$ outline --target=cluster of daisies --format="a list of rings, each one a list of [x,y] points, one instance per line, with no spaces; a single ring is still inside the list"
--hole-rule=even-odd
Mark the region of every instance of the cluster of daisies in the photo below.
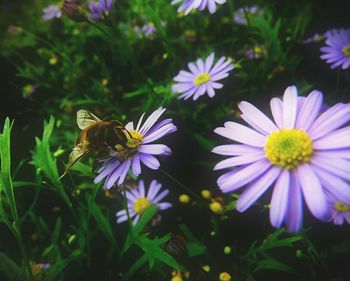
[[[242,118],[249,126],[230,121],[226,122],[223,127],[216,128],[214,132],[234,142],[233,144],[226,144],[215,147],[212,152],[229,157],[217,163],[213,170],[229,170],[218,178],[217,182],[222,192],[226,193],[244,189],[237,202],[236,207],[239,212],[244,212],[256,202],[268,189],[273,188],[270,204],[270,222],[276,229],[284,225],[292,232],[297,232],[302,228],[304,202],[313,216],[322,221],[333,220],[335,224],[342,224],[345,220],[350,222],[350,176],[348,170],[350,166],[350,126],[345,126],[350,120],[350,104],[339,103],[328,108],[323,102],[323,96],[321,92],[314,90],[306,97],[298,96],[296,86],[291,86],[286,89],[282,99],[274,97],[271,101],[272,120],[253,105],[244,101],[239,104]],[[154,155],[167,156],[172,152],[167,145],[152,143],[177,130],[170,118],[157,122],[166,109],[159,108],[149,116],[142,125],[144,113],[135,127],[131,121],[126,127],[132,137],[126,147],[117,147],[117,151],[103,164],[95,181],[97,183],[105,179],[104,187],[110,189],[114,184],[122,185],[129,170],[136,176],[141,175],[141,163],[151,169],[157,170],[161,164]],[[124,210],[117,213],[118,222],[125,221],[128,213],[136,222],[144,210],[152,204],[156,205],[162,210],[172,207],[170,203],[159,202],[168,194],[168,190],[161,191],[161,185],[155,181],[152,182],[146,195],[144,184],[141,180],[138,190],[127,191],[128,211]]]
[[[244,189],[237,202],[236,207],[239,212],[244,212],[253,205],[265,193],[272,188],[270,204],[270,222],[276,228],[286,226],[290,232],[297,232],[301,229],[303,221],[303,209],[305,204],[312,215],[322,221],[332,221],[336,224],[342,224],[345,220],[350,223],[350,141],[350,104],[339,103],[328,108],[323,102],[323,96],[321,92],[314,90],[306,97],[299,96],[295,86],[286,88],[283,98],[272,98],[271,103],[272,120],[252,104],[243,101],[239,105],[241,117],[249,126],[228,120],[223,127],[216,128],[213,132],[235,143],[217,146],[213,149],[214,153],[228,157],[215,165],[214,170],[227,170],[218,178],[217,183],[223,193],[235,192]],[[104,182],[104,188],[109,189],[115,185],[122,185],[129,171],[137,177],[142,173],[141,164],[156,171],[161,166],[157,156],[166,156],[171,154],[171,150],[167,145],[157,143],[159,139],[178,130],[170,118],[159,120],[165,109],[160,107],[143,122],[145,113],[141,116],[136,125],[130,121],[125,128],[129,132],[127,146],[116,146],[116,150],[100,168],[94,183]],[[215,96],[215,91],[224,87],[219,81],[229,76],[229,72],[234,68],[232,61],[224,56],[215,61],[215,56],[212,52],[207,58],[188,63],[188,70],[182,70],[175,76],[172,91],[179,94],[179,98],[196,100],[206,94],[211,98]],[[127,209],[119,211],[116,216],[118,224],[131,218],[136,223],[143,212],[151,205],[155,205],[161,210],[171,208],[170,202],[160,202],[169,192],[168,188],[163,190],[161,184],[153,179],[147,191],[143,181],[139,181],[138,187],[126,191]],[[322,58],[334,68],[339,67],[347,70],[350,66],[350,29],[333,29],[322,35],[317,35],[317,41],[324,39],[326,46],[322,47]],[[171,4],[181,3],[177,11],[187,14],[196,9],[203,10],[207,8],[210,13],[215,13],[217,4],[224,4],[226,0],[173,0]],[[101,0],[97,3],[90,3],[88,18],[97,21],[107,17],[113,6],[113,0]],[[248,25],[249,18],[263,12],[258,6],[240,8],[235,14],[234,21],[240,25]],[[47,20],[60,17],[62,12],[61,4],[48,6],[44,11],[43,19]],[[251,58],[256,58],[257,49],[249,51]],[[315,41],[316,37],[308,42]]]

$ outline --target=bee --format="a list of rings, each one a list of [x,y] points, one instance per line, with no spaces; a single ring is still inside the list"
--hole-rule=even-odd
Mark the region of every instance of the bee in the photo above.
[[[128,140],[128,136],[132,138],[130,134],[119,120],[103,121],[87,110],[77,110],[77,124],[81,131],[76,141],[75,146],[70,154],[67,166],[64,172],[60,177],[60,179],[65,176],[74,165],[89,153],[94,152],[98,154],[106,154],[112,150],[116,150],[116,146],[119,145],[125,146]]]

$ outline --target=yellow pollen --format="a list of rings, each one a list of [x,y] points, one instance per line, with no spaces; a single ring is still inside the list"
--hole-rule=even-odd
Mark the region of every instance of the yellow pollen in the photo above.
[[[141,145],[143,137],[142,134],[135,130],[131,130],[127,136],[128,139],[126,145],[129,148],[134,149],[138,148],[139,145]]]
[[[350,57],[350,44],[347,45],[342,48],[342,50],[343,54],[348,57]]]
[[[339,201],[334,204],[334,208],[339,212],[350,212],[350,206],[341,201]]]
[[[202,74],[198,74],[194,80],[194,84],[197,86],[203,85],[204,84],[208,82],[209,80],[210,82],[211,76],[207,73],[200,73]]]
[[[287,170],[292,170],[302,164],[309,162],[313,154],[313,144],[312,140],[307,133],[302,130],[292,129],[285,129],[277,132],[271,133],[268,137],[264,148],[265,152],[265,156],[269,159],[271,163],[280,167]]]
[[[142,214],[151,204],[151,203],[148,199],[144,197],[139,197],[141,198],[136,199],[133,206],[134,207],[134,211],[138,214]]]

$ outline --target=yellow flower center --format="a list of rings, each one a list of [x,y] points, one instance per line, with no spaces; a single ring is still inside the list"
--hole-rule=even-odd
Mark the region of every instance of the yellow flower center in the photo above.
[[[197,75],[195,79],[194,78],[194,83],[197,87],[198,86],[202,85],[208,82],[209,80],[210,82],[211,76],[207,73],[202,73],[198,75]]]
[[[350,212],[350,206],[341,201],[339,201],[334,204],[334,208],[339,212]]]
[[[129,148],[134,149],[138,148],[139,145],[141,145],[143,137],[141,133],[135,130],[131,130],[127,136],[128,139],[126,145]]]
[[[342,50],[343,54],[348,57],[350,57],[350,44],[347,45],[342,48]]]
[[[119,157],[123,158],[127,158],[131,156],[137,152],[137,148],[142,144],[143,137],[141,133],[135,130],[131,130],[125,133],[128,140],[127,141],[125,145],[117,144],[116,146],[118,153]]]
[[[302,130],[292,129],[286,129],[271,133],[267,139],[264,149],[265,151],[265,156],[269,159],[271,163],[280,167],[284,169],[290,170],[294,169],[300,165],[309,162],[311,157],[313,154],[313,144],[312,140],[307,133]]]
[[[148,199],[144,197],[139,197],[141,198],[136,199],[133,206],[134,210],[137,214],[142,214],[151,204],[151,203]]]

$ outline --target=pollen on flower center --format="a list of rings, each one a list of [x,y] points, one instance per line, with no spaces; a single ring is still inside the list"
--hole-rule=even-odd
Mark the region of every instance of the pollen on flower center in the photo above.
[[[134,210],[137,214],[142,214],[151,204],[151,203],[148,198],[143,197],[139,197],[141,198],[136,199],[133,206]]]
[[[313,154],[313,144],[312,140],[307,133],[302,130],[292,129],[286,129],[271,133],[268,137],[264,148],[265,152],[265,156],[270,160],[272,164],[276,165],[284,169],[292,170],[302,164],[309,162],[311,157]]]
[[[202,85],[208,82],[209,80],[210,82],[211,76],[207,73],[203,73],[199,74],[195,77],[194,82],[195,85],[198,86]]]
[[[341,201],[339,201],[334,204],[334,208],[339,212],[350,212],[350,206]]]
[[[350,44],[347,45],[342,48],[342,51],[344,55],[350,57]]]
[[[134,149],[138,148],[139,145],[141,145],[143,137],[143,135],[139,132],[135,130],[131,130],[127,136],[128,139],[126,145],[129,148]]]

